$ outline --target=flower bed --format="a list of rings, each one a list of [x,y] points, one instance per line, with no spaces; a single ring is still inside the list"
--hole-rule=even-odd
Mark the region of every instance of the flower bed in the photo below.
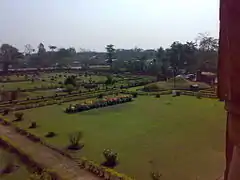
[[[132,101],[132,96],[130,95],[123,95],[112,98],[107,98],[99,100],[98,100],[94,102],[91,101],[86,103],[80,104],[71,105],[67,108],[66,108],[65,112],[68,113],[75,113],[84,111],[92,109],[104,107],[114,105],[128,102]]]

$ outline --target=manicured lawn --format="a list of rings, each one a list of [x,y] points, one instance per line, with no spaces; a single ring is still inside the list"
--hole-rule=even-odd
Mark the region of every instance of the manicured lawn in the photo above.
[[[119,154],[120,164],[115,168],[119,171],[142,180],[150,179],[149,173],[153,170],[157,170],[163,175],[162,179],[167,180],[194,180],[198,177],[204,180],[211,180],[215,179],[222,174],[224,166],[224,149],[225,127],[225,112],[223,108],[223,104],[216,100],[208,99],[198,99],[194,97],[182,96],[174,98],[170,96],[161,96],[160,98],[150,97],[138,97],[134,102],[89,111],[70,115],[63,112],[67,105],[58,105],[39,108],[24,111],[25,120],[17,123],[21,126],[27,128],[30,120],[36,121],[39,127],[29,130],[43,137],[47,132],[54,131],[59,135],[47,141],[60,147],[65,147],[68,143],[68,134],[80,130],[85,134],[83,140],[86,146],[75,156],[84,156],[99,163],[103,162],[102,152],[106,148],[110,148]],[[148,162],[153,161],[153,165]]]

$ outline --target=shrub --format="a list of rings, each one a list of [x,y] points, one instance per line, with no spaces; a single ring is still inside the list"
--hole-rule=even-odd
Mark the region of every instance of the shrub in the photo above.
[[[151,172],[151,179],[154,180],[160,180],[160,179],[162,176],[163,175],[158,172]]]
[[[166,101],[165,104],[167,105],[171,105],[171,102],[170,101]]]
[[[104,98],[103,97],[103,94],[99,94],[98,97],[100,99]]]
[[[36,128],[37,127],[37,123],[35,122],[31,122],[31,123],[29,127],[30,128]]]
[[[176,96],[180,96],[181,94],[180,90],[179,92],[178,90],[176,93]]]
[[[113,168],[117,165],[118,157],[117,153],[115,153],[111,150],[109,149],[105,149],[103,152],[103,156],[104,156],[106,160],[103,164],[102,162],[102,165],[110,168]]]
[[[196,94],[196,98],[201,99],[201,93],[199,92],[197,93]]]
[[[74,90],[74,86],[70,84],[67,84],[66,87],[66,91],[70,93]]]
[[[65,85],[69,85],[69,84],[73,86],[76,86],[76,80],[75,76],[70,76],[66,78],[64,82]]]
[[[60,85],[64,84],[60,81],[57,83]]]
[[[132,93],[133,98],[137,98],[138,95],[137,92],[133,92],[135,93]]]
[[[110,85],[115,83],[115,81],[114,81],[112,76],[108,75],[107,78],[107,80],[105,82],[106,85]]]
[[[156,98],[160,98],[160,94],[156,94]]]
[[[53,180],[54,179],[50,174],[45,171],[44,171],[40,173],[34,173],[29,176],[29,180]]]
[[[21,112],[16,112],[15,115],[17,121],[21,121],[23,119],[23,115],[25,115]]]
[[[44,136],[50,138],[56,136],[56,133],[54,132],[49,132]]]
[[[83,135],[82,132],[75,132],[77,133],[70,134],[69,137],[69,143],[70,143],[68,147],[68,149],[74,150],[78,150],[82,148],[83,146],[84,145],[80,143],[80,139],[81,140]]]

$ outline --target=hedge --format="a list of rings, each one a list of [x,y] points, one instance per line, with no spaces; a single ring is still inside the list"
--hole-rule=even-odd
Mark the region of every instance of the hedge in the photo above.
[[[132,96],[126,95],[128,96],[121,96],[113,98],[103,99],[105,100],[99,100],[93,103],[71,105],[67,108],[66,108],[65,112],[68,113],[75,113],[84,111],[92,109],[104,107],[114,105],[128,102],[132,101]]]

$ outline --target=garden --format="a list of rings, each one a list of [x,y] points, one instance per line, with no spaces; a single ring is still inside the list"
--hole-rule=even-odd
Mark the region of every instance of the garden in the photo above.
[[[105,159],[116,162],[113,167],[118,171],[128,175],[137,179],[150,179],[152,172],[158,172],[163,179],[177,179],[181,180],[190,179],[214,179],[223,171],[224,157],[224,145],[222,139],[224,139],[225,116],[222,103],[214,99],[200,99],[195,97],[166,95],[156,96],[139,96],[132,101],[127,103],[120,103],[102,108],[97,108],[89,109],[80,113],[65,113],[66,108],[70,107],[70,104],[85,104],[90,102],[98,102],[108,96],[98,97],[88,100],[79,100],[75,102],[66,103],[20,111],[18,115],[11,113],[5,117],[19,127],[25,129],[60,149],[65,150],[75,157],[85,157],[96,162],[96,163],[106,165]],[[122,96],[121,94],[115,95],[110,98]],[[71,148],[70,145],[76,145]]]

